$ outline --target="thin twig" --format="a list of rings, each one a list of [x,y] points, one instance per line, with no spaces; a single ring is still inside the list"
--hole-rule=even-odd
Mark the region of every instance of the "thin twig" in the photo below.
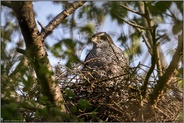
[[[84,113],[77,116],[78,117],[80,117],[84,115],[95,114],[97,114],[97,112],[87,112],[89,113]]]
[[[152,48],[149,41],[148,40],[145,35],[144,33],[143,35],[143,31],[141,29],[137,28],[138,32],[142,34],[141,35],[143,39],[143,40],[145,43],[147,47],[150,54],[152,54]]]
[[[136,28],[139,28],[145,30],[153,30],[155,28],[149,27],[144,27],[140,25],[138,25],[126,20],[119,16],[118,14],[114,13],[117,17],[126,23]]]
[[[17,47],[16,51],[22,54],[25,54],[25,50],[18,48]]]
[[[131,12],[132,12],[141,16],[144,16],[144,14],[142,14],[134,10],[129,8],[126,6],[122,4],[120,4],[120,6]]]
[[[157,40],[157,41],[162,38],[167,36],[168,35],[164,34],[162,35],[155,39]]]
[[[154,108],[156,109],[167,117],[171,117],[166,114],[160,109],[156,106]]]
[[[43,30],[44,27],[40,21],[37,21],[38,23],[41,27]]]

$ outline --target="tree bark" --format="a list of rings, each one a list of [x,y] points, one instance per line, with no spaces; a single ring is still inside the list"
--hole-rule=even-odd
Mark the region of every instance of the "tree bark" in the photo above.
[[[22,33],[26,44],[26,51],[25,55],[27,55],[33,68],[34,68],[39,82],[40,82],[44,96],[46,96],[50,102],[60,109],[60,111],[64,112],[68,112],[67,111],[64,105],[64,101],[63,96],[60,90],[60,88],[57,81],[56,80],[51,64],[50,65],[49,60],[47,57],[47,53],[45,49],[43,44],[44,38],[41,36],[40,35],[39,31],[36,25],[34,12],[33,11],[33,6],[31,1],[26,1],[22,2],[11,2],[11,6],[15,13]]]

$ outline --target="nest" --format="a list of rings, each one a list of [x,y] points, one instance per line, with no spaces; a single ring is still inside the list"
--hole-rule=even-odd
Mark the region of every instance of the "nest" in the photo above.
[[[176,121],[178,116],[182,111],[182,92],[178,85],[178,79],[174,76],[170,83],[160,95],[158,100],[156,104],[152,105],[149,104],[149,96],[153,91],[155,84],[157,80],[157,76],[151,76],[147,89],[145,98],[142,95],[141,90],[146,74],[146,70],[143,69],[145,65],[140,65],[134,68],[129,69],[128,75],[123,75],[108,79],[97,79],[92,81],[88,81],[85,76],[81,71],[81,65],[76,65],[71,68],[68,68],[59,64],[57,67],[57,78],[60,82],[60,86],[65,98],[65,104],[71,114],[76,116],[83,121],[91,121],[120,122],[126,122],[130,121],[141,122],[163,122]],[[145,71],[139,74],[138,71]],[[128,78],[122,76],[129,76]],[[112,85],[112,81],[114,82]]]

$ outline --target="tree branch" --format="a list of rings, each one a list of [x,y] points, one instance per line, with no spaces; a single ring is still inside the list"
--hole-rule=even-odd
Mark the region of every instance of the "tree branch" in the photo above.
[[[183,54],[182,55],[183,45],[183,34],[182,34],[178,36],[178,45],[176,51],[170,64],[166,70],[163,76],[161,77],[160,78],[157,82],[157,84],[153,92],[150,96],[150,101],[148,102],[152,105],[154,105],[158,99],[159,96],[163,90],[165,86],[166,85],[168,84],[171,78],[172,77],[175,70],[176,69],[178,68],[178,65],[181,58]]]
[[[164,55],[159,42],[157,44],[157,62],[158,74],[160,78],[163,74],[163,70],[165,70],[168,65],[166,59],[165,60],[165,55]]]
[[[155,36],[156,26],[153,26],[154,29],[152,30],[146,30],[146,32],[147,38],[145,37],[143,38],[148,39],[145,41],[147,42],[145,42],[148,47],[148,50],[151,51],[151,66],[146,76],[143,86],[141,87],[143,99],[146,96],[147,86],[149,82],[149,79],[151,75],[152,74],[156,64],[157,52],[157,48],[156,44],[157,40],[156,41]],[[143,13],[144,13],[144,17],[142,18],[144,23],[144,26],[147,27],[151,27],[151,23],[150,25],[151,21],[150,23],[151,20],[149,16],[149,11],[147,7],[146,3],[145,1],[143,5],[142,2],[139,2],[139,8],[142,14]]]
[[[41,109],[45,108],[45,106],[40,104],[36,102],[32,102],[28,100],[24,99],[23,99],[19,96],[16,95],[15,97],[15,95],[10,97],[5,97],[3,94],[1,98],[3,99],[1,100],[3,103],[7,103],[5,104],[13,102],[19,104],[19,106],[22,106],[19,108],[23,108],[28,109],[34,111],[36,111],[36,109]]]
[[[148,86],[149,79],[151,75],[152,74],[155,67],[156,62],[157,58],[156,60],[157,53],[157,49],[155,48],[157,48],[156,44],[155,35],[156,27],[153,31],[152,35],[153,39],[152,37],[153,41],[153,51],[151,57],[152,55],[151,60],[151,66],[147,74],[143,85],[141,89],[142,90],[142,94],[143,98],[145,97],[147,89],[147,84]]]
[[[12,77],[15,78],[19,78],[20,72],[20,71],[24,71],[25,69],[26,68],[27,68],[30,63],[27,57],[25,56],[24,55],[20,62],[12,73],[8,76],[11,81]]]
[[[139,10],[140,12],[144,14],[144,17],[142,17],[143,25],[143,26],[148,27],[149,27],[150,23],[149,25],[149,19],[150,21],[149,16],[147,10],[145,6],[146,4],[140,1],[138,2],[139,6],[138,4]],[[146,36],[149,42],[149,45],[152,46],[153,44],[152,43],[152,39],[150,31],[146,31]]]
[[[160,46],[157,46],[157,43],[158,39],[156,39],[156,35],[155,32],[156,28],[152,30],[146,30],[146,36],[147,36],[146,38],[144,34],[143,37],[144,35],[143,39],[145,40],[146,46],[147,46],[149,51],[151,55],[151,66],[146,76],[144,83],[142,87],[142,93],[143,97],[145,97],[148,83],[149,81],[149,79],[151,75],[152,74],[155,67],[156,64],[157,66],[159,78],[162,74],[162,70],[163,66],[160,66],[165,64],[166,63],[161,63],[165,61],[164,58],[165,60],[164,54],[162,59],[161,57],[160,59],[160,55],[162,51]],[[145,27],[151,27],[155,28],[154,27],[151,23],[151,19],[149,13],[149,9],[146,2],[138,2],[139,4],[139,9],[141,13],[143,13],[144,16],[142,17],[143,23]],[[155,27],[157,27],[156,24]]]
[[[158,49],[162,49],[160,47],[160,43],[158,43],[156,51],[157,53],[157,63],[158,73],[159,77],[163,75],[163,71],[160,57],[160,50]]]
[[[150,54],[152,54],[153,50],[152,52],[152,48],[148,40],[145,35],[141,29],[137,28],[138,32],[141,33],[142,39],[143,37],[143,43],[144,41],[146,45]]]
[[[44,40],[54,29],[55,28],[67,17],[71,14],[77,9],[85,3],[85,1],[76,1],[78,2],[74,2],[71,6],[71,7],[63,11],[56,16],[46,27],[42,28],[41,35],[41,36]]]

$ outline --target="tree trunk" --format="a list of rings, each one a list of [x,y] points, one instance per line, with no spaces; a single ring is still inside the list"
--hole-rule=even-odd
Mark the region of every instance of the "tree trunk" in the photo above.
[[[47,53],[43,45],[44,39],[40,34],[38,29],[36,25],[34,12],[33,11],[33,6],[31,1],[25,1],[23,2],[11,2],[11,6],[15,13],[26,44],[26,51],[25,55],[29,57],[30,63],[35,70],[39,83],[40,81],[41,86],[44,96],[46,96],[50,102],[60,109],[60,111],[64,112],[68,112],[67,111],[64,105],[64,100],[57,81],[54,75],[51,64],[50,65],[49,60],[47,57]]]

